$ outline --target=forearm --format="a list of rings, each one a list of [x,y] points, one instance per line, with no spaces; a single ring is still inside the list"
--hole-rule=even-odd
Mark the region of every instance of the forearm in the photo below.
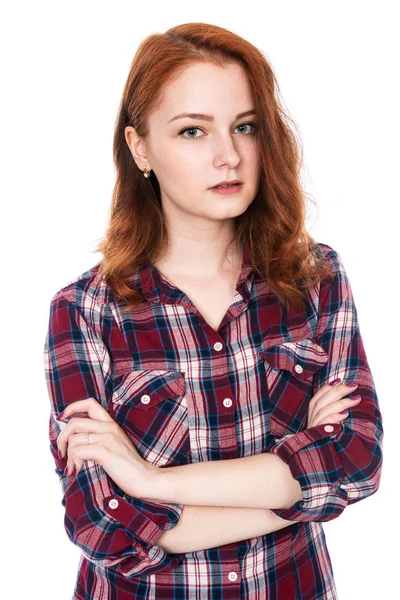
[[[217,461],[209,461],[156,469],[147,497],[152,500],[163,502],[180,503],[186,505],[224,507],[257,508],[263,509],[280,508],[287,508],[303,498],[299,482],[292,477],[288,465],[276,455],[269,453],[263,453],[256,455],[240,458]]]
[[[160,546],[168,553],[180,553],[204,550],[266,534],[297,522],[282,519],[274,513],[267,509],[224,507],[184,506],[178,524],[170,530],[163,533],[155,543]]]

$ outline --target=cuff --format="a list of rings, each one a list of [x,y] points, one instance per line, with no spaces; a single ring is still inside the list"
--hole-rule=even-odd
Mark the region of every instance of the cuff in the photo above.
[[[178,504],[155,503],[131,497],[128,499],[116,494],[104,498],[103,508],[109,517],[124,525],[132,537],[136,555],[132,561],[125,564],[123,570],[124,576],[137,575],[149,575],[167,568],[175,568],[183,561],[183,557],[166,553],[161,547],[157,545],[157,541],[164,531],[171,529],[177,524],[184,505]]]
[[[329,521],[340,515],[348,503],[347,492],[341,487],[341,483],[345,476],[345,472],[334,445],[334,441],[342,432],[342,424],[332,423],[315,426],[305,430],[276,439],[269,451],[279,456],[288,466],[293,477],[299,482],[303,496],[302,500],[298,501],[286,509],[270,509],[276,514],[285,520],[304,521]]]

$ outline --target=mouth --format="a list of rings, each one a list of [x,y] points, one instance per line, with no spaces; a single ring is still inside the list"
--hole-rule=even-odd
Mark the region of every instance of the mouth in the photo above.
[[[222,189],[230,187],[240,187],[242,184],[242,182],[238,180],[235,180],[231,182],[222,182],[222,183],[212,187],[212,188],[209,189]]]
[[[211,188],[209,189],[215,193],[220,194],[234,194],[240,191],[242,187],[243,183],[241,183],[237,184],[219,185]]]

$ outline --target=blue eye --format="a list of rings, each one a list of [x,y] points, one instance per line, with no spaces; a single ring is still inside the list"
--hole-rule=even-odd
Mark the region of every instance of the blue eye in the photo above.
[[[182,135],[188,131],[193,131],[198,130],[202,131],[202,129],[198,127],[192,126],[184,129],[180,131],[178,135],[179,135],[184,138],[189,139],[196,139],[203,136],[188,136]],[[256,124],[252,122],[248,122],[250,123],[244,123],[237,126],[237,128],[242,127],[251,126],[253,127],[253,131],[244,135],[249,135],[253,134],[256,128]]]

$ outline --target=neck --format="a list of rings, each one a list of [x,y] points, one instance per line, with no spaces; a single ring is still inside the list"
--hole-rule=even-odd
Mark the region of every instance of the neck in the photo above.
[[[217,277],[240,270],[242,262],[242,250],[236,241],[228,248],[229,240],[225,239],[205,240],[191,240],[181,236],[170,241],[168,252],[153,264],[162,272],[174,273],[185,277],[199,279]]]

